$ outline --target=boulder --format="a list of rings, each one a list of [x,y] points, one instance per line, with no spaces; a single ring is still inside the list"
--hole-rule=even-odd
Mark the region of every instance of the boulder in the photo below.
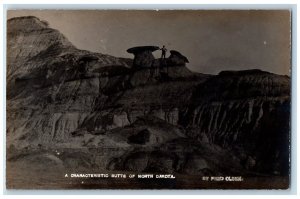
[[[152,53],[154,51],[159,50],[159,47],[155,46],[137,46],[139,47],[134,47],[127,50],[128,53],[130,53],[134,54],[133,67],[136,68],[143,67],[141,68],[147,67],[151,67],[153,62],[155,59]]]
[[[189,63],[188,59],[179,52],[174,50],[171,50],[170,52],[171,54],[168,59],[168,65],[172,65],[173,66],[177,65],[181,65],[185,66],[186,63]]]

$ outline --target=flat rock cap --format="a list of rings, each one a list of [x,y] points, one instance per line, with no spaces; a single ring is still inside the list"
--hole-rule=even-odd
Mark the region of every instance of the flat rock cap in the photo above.
[[[127,52],[130,53],[136,54],[137,53],[146,51],[150,51],[152,52],[160,49],[159,47],[155,46],[136,46],[138,47],[133,47],[128,49]]]
[[[87,61],[98,60],[99,58],[95,56],[91,55],[84,55],[82,56],[81,56],[79,60],[83,61]]]

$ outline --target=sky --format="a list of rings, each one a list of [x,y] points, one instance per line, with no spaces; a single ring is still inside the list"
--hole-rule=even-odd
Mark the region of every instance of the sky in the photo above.
[[[290,11],[286,10],[194,10],[168,10],[163,11],[129,10],[11,10],[7,12],[7,18],[23,16],[36,16],[42,20],[46,20],[51,28],[57,29],[69,39],[77,48],[115,56],[133,58],[133,55],[126,52],[127,49],[136,46],[150,45],[159,46],[165,45],[168,50],[176,50],[180,52],[188,58],[190,63],[186,66],[191,70],[203,73],[216,74],[224,70],[235,70],[258,69],[278,74],[290,75],[290,64],[291,60],[290,51],[291,34]],[[160,57],[160,50],[153,53],[157,58]]]

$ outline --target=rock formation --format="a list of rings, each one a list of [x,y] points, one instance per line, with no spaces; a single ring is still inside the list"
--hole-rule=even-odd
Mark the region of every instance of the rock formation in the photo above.
[[[78,60],[79,64],[81,67],[81,71],[83,72],[87,72],[89,70],[89,66],[97,63],[99,58],[95,56],[86,55],[81,57]]]
[[[147,67],[151,67],[154,60],[155,59],[152,53],[152,52],[157,50],[160,48],[156,46],[137,46],[139,47],[134,47],[127,50],[128,53],[130,53],[134,54],[133,67],[135,68],[137,68],[142,67],[140,68]]]
[[[178,66],[186,66],[186,63],[189,63],[188,59],[179,52],[175,50],[170,51],[171,55],[167,58],[162,59],[162,58],[155,59],[152,53],[153,52],[160,49],[159,47],[155,46],[137,46],[139,47],[134,47],[127,50],[128,53],[130,53],[134,54],[133,67],[134,68],[160,68]]]
[[[177,66],[177,65],[181,66],[185,66],[187,62],[188,63],[189,63],[188,59],[179,52],[174,50],[172,50],[170,51],[171,55],[168,58],[168,65],[173,66]]]

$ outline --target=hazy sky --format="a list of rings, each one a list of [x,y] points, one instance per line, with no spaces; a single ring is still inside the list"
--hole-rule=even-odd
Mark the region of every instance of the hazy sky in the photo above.
[[[17,10],[8,12],[7,18],[32,15],[49,22],[50,27],[57,29],[61,32],[78,48],[113,55],[119,57],[134,57],[125,51],[132,46],[149,45],[161,46],[165,45],[168,50],[176,50],[180,52],[188,58],[190,62],[187,66],[193,70],[204,73],[210,73],[215,74],[223,70],[239,70],[256,68],[279,74],[289,74],[290,64],[290,11],[284,11],[183,11],[98,11],[36,10]],[[156,57],[160,57],[160,51],[154,53]]]

